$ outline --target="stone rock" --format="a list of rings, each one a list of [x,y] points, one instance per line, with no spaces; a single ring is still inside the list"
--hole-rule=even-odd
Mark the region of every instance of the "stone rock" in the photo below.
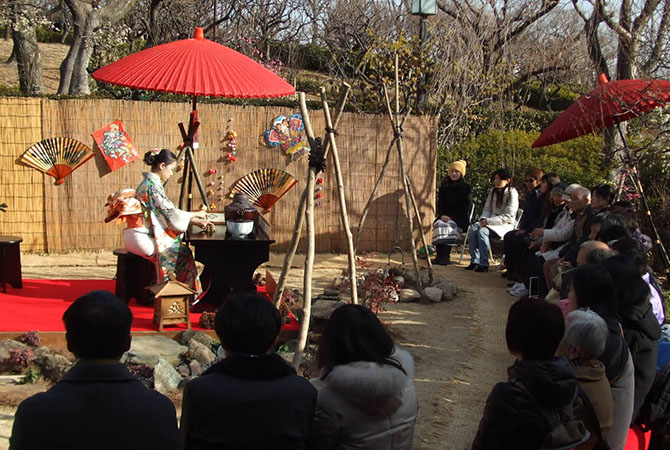
[[[207,366],[211,364],[214,360],[216,358],[216,354],[212,352],[210,348],[195,340],[191,340],[188,346],[188,351],[186,355],[190,359],[195,360],[199,362],[201,366]]]
[[[10,350],[33,350],[31,347],[18,341],[12,340],[2,340],[0,343],[0,361],[4,361],[6,359],[10,356]]]
[[[164,394],[177,389],[182,379],[182,377],[172,364],[165,359],[159,358],[157,363],[154,368],[154,386],[155,390]]]
[[[202,331],[196,330],[185,330],[182,335],[180,341],[182,345],[188,346],[191,341],[194,340],[201,343],[209,348],[210,348],[214,340],[211,336],[206,333]]]
[[[144,364],[154,367],[158,362],[160,358],[164,359],[174,367],[180,363],[180,355],[184,354],[188,351],[188,347],[181,345],[177,342],[164,336],[155,336],[139,337],[133,338],[130,350],[122,357],[121,363]]]
[[[323,294],[326,296],[335,297],[339,297],[341,296],[341,292],[339,290],[333,289],[329,289],[331,290],[325,290]]]
[[[47,379],[55,382],[59,382],[65,374],[69,371],[73,364],[73,363],[63,356],[54,352],[50,347],[40,347],[34,350],[35,359],[34,360],[35,365],[39,368],[42,375]]]
[[[431,287],[435,287],[443,291],[442,301],[450,301],[454,299],[457,295],[459,291],[455,283],[444,280],[436,280]]]
[[[441,289],[434,287],[427,287],[423,289],[423,298],[424,298],[432,302],[436,303],[441,301],[443,293]]]
[[[407,288],[403,288],[398,291],[398,301],[402,303],[415,302],[422,298],[422,294],[414,289]]]
[[[332,301],[320,300],[312,304],[311,314],[312,318],[317,319],[328,320],[333,311],[339,307],[348,304],[348,302],[342,301]]]
[[[430,280],[430,276],[428,271],[426,270],[424,270],[420,272],[420,277],[422,286],[426,287],[431,285]]]
[[[193,376],[197,376],[201,375],[203,371],[202,367],[198,361],[197,360],[193,360],[189,362],[189,364],[190,374]]]
[[[404,287],[416,287],[417,283],[417,281],[416,274],[413,269],[408,269],[402,272],[402,276],[404,279]]]
[[[403,276],[399,275],[397,276],[392,277],[392,279],[397,285],[402,287],[403,286],[405,282],[405,278]]]
[[[190,369],[188,365],[186,364],[180,364],[177,368],[178,373],[183,377],[186,377],[190,376]]]

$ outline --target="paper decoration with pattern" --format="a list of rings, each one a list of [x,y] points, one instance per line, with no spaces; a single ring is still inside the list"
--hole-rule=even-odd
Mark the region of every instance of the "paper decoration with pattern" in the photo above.
[[[111,170],[113,171],[129,163],[139,159],[139,155],[127,132],[125,130],[121,121],[117,120],[93,133],[92,136],[103,155]]]

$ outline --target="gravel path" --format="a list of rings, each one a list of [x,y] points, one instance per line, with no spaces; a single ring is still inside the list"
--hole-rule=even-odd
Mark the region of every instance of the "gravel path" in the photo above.
[[[391,327],[397,342],[413,354],[416,366],[415,382],[420,406],[414,441],[414,449],[468,449],[477,428],[487,396],[494,384],[506,378],[506,367],[513,362],[505,347],[504,326],[508,309],[515,299],[504,292],[505,281],[495,273],[475,273],[463,270],[464,265],[434,266],[434,273],[456,283],[462,291],[452,302],[433,304],[391,304],[379,317]],[[61,255],[22,255],[24,278],[114,278],[116,261],[111,252]],[[315,295],[328,287],[346,266],[346,255],[317,254],[313,291]],[[7,449],[13,419],[14,407],[0,405],[0,450]],[[288,279],[288,286],[302,290],[302,275],[303,259],[297,255]],[[283,261],[283,255],[273,254],[267,266],[277,278]],[[367,260],[377,267],[383,267],[387,263],[386,256],[369,256]]]

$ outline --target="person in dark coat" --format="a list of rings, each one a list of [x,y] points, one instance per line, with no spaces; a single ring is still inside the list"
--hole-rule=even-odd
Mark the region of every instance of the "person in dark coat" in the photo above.
[[[232,449],[306,449],[310,438],[317,394],[316,390],[308,380],[297,375],[294,369],[283,361],[283,357],[271,352],[280,330],[281,320],[279,312],[269,301],[254,294],[234,294],[227,298],[215,315],[215,329],[227,357],[210,367],[204,374],[186,384],[182,404],[181,429],[183,450]]]
[[[635,385],[634,392],[633,420],[636,416],[650,389],[655,377],[658,351],[658,341],[661,336],[661,328],[654,314],[650,300],[650,289],[631,260],[623,255],[618,255],[607,259],[602,263],[612,277],[617,296],[617,308],[621,321],[625,341],[628,345],[633,360]]]
[[[562,338],[564,330],[564,322],[560,309],[555,305],[525,297],[515,302],[510,309],[506,329],[506,338],[508,349],[518,359],[508,370],[509,380],[495,385],[487,400],[482,419],[472,446],[472,450],[519,449],[537,450],[541,448],[551,430],[548,421],[539,409],[557,410],[573,402],[577,391],[577,382],[568,360],[564,358],[554,358],[554,354]]]
[[[118,360],[130,348],[132,315],[127,305],[108,291],[92,291],[76,300],[63,314],[68,349],[79,359],[61,381],[46,392],[37,394],[23,401],[16,411],[10,443],[10,450],[74,449],[144,450],[155,448],[176,450],[180,448],[175,408],[168,398],[144,386]]]
[[[434,222],[433,244],[436,248],[437,256],[433,263],[440,265],[449,265],[451,248],[456,245],[458,235],[467,229],[470,221],[469,213],[471,205],[471,186],[464,179],[466,172],[466,163],[463,159],[452,163],[449,168],[448,177],[443,180],[438,192],[437,211],[437,216]]]
[[[523,213],[520,219],[517,229],[508,232],[503,236],[504,246],[504,258],[507,271],[502,274],[503,278],[507,278],[514,282],[519,280],[520,265],[523,261],[523,254],[531,242],[530,233],[536,228],[540,227],[545,217],[550,210],[550,193],[554,185],[561,181],[557,174],[546,174],[552,175],[551,182],[547,182],[547,178],[540,168],[531,168],[526,171],[524,177],[526,192],[524,199]]]

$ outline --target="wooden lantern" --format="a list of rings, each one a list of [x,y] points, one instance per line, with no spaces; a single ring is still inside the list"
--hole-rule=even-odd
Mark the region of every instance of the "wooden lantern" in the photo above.
[[[191,329],[189,306],[192,299],[196,292],[187,285],[176,280],[173,272],[170,272],[168,281],[147,287],[155,296],[153,322],[158,325],[160,333],[165,325],[172,325],[186,323],[188,329]]]

